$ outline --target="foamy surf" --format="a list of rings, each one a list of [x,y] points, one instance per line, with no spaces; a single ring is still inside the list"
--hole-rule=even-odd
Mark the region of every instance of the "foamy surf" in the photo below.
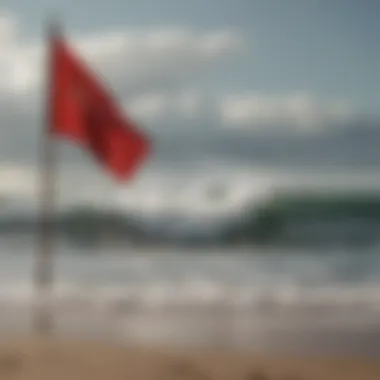
[[[51,301],[53,306],[58,309],[75,309],[111,313],[126,314],[141,311],[187,312],[192,311],[200,313],[213,311],[256,314],[261,313],[277,315],[286,312],[294,312],[313,313],[318,310],[328,313],[351,311],[371,311],[380,313],[380,284],[370,284],[347,286],[329,286],[309,287],[284,284],[270,287],[244,286],[231,286],[216,282],[193,282],[181,283],[156,283],[140,285],[108,286],[84,286],[80,284],[62,283],[55,286],[51,292]],[[30,284],[20,285],[7,284],[0,287],[0,308],[7,307],[30,307],[34,305],[37,299],[37,292]]]
[[[325,336],[324,344],[338,332],[356,335],[380,330],[380,261],[376,253],[353,254],[346,252],[317,253],[271,252],[253,253],[245,251],[237,252],[164,252],[142,252],[138,255],[93,255],[59,251],[57,255],[56,268],[56,278],[50,300],[58,331],[75,334],[101,335],[127,342],[179,344],[256,345],[263,347],[273,341],[276,345],[291,341],[300,335],[317,339]],[[4,255],[0,257],[4,265],[0,266],[0,327],[2,331],[31,329],[31,312],[37,304],[36,292],[31,281],[32,255],[20,254]]]

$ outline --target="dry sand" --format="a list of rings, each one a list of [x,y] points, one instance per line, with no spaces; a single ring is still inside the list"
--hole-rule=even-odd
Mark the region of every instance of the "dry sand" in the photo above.
[[[199,380],[224,379],[237,380],[241,379],[254,380],[380,380],[380,358],[344,357],[299,357],[272,355],[260,355],[250,352],[242,352],[223,350],[173,350],[153,348],[129,348],[109,343],[57,339],[45,340],[29,338],[30,339],[3,339],[0,344],[0,379],[51,380],[99,380],[124,380],[128,379],[139,380]]]

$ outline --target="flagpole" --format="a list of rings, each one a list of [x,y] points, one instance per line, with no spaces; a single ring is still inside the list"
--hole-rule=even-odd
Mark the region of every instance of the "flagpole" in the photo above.
[[[50,21],[47,30],[47,41],[46,64],[45,72],[47,72],[45,100],[45,111],[40,145],[39,180],[40,191],[39,198],[40,205],[39,214],[39,227],[36,254],[34,278],[36,297],[36,308],[34,316],[33,327],[36,333],[42,335],[51,335],[53,328],[53,319],[51,299],[53,288],[54,275],[53,270],[54,236],[54,219],[56,192],[57,159],[55,139],[51,138],[50,130],[52,118],[51,116],[52,88],[52,48],[51,44],[53,40],[58,34],[60,29],[58,23]]]

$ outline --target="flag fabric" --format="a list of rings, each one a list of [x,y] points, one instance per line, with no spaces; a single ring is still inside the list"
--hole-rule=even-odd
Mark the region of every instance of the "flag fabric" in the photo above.
[[[118,180],[126,180],[130,179],[147,156],[150,146],[148,138],[120,109],[108,90],[104,87],[83,61],[73,51],[62,36],[54,36],[51,41],[50,106],[50,134],[70,140],[89,150],[99,163],[104,167]]]

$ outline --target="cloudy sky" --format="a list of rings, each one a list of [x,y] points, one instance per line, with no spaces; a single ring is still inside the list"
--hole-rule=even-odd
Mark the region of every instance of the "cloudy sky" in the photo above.
[[[124,207],[157,212],[164,208],[179,209],[199,215],[235,208],[248,197],[264,194],[280,184],[310,183],[316,185],[347,181],[362,183],[377,182],[376,170],[380,160],[378,145],[380,141],[380,109],[378,105],[380,86],[380,50],[378,45],[380,5],[376,0],[194,0],[190,1],[178,0],[57,0],[53,3],[47,0],[0,0],[0,192],[22,204],[35,204],[37,193],[37,157],[43,110],[43,84],[46,74],[43,68],[46,20],[52,12],[61,18],[67,38],[90,65],[111,86],[128,113],[154,138],[154,151],[147,164],[133,182],[119,188],[85,153],[66,143],[59,143],[59,202],[88,201],[120,204]],[[210,201],[203,190],[209,183],[228,186],[222,202]]]

